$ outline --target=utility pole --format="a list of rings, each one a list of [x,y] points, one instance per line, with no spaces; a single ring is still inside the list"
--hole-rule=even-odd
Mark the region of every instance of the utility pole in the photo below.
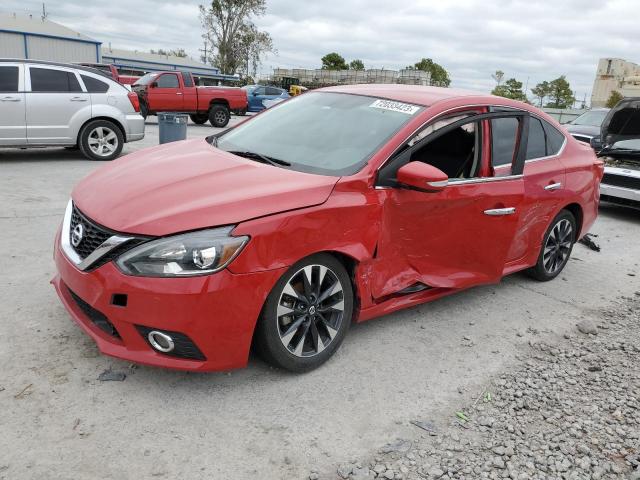
[[[42,21],[46,20],[47,16],[45,3],[43,1],[42,6],[42,17],[41,15]]]
[[[208,59],[207,54],[208,50],[207,49],[207,41],[205,38],[204,43],[204,47],[203,49],[199,49],[199,51],[203,52],[203,56],[202,57],[203,63],[205,63],[206,64]]]

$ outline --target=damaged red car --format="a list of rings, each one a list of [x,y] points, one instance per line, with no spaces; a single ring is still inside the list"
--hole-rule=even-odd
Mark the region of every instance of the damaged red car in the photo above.
[[[540,281],[553,280],[566,266],[574,243],[587,232],[596,219],[603,166],[589,146],[573,139],[552,118],[534,107],[516,101],[452,89],[394,85],[362,85],[320,89],[282,103],[217,136],[168,144],[133,153],[95,171],[75,186],[54,245],[57,274],[52,282],[72,318],[93,338],[103,353],[138,363],[187,370],[223,370],[246,366],[251,346],[272,364],[298,373],[315,368],[332,356],[344,339],[350,325],[460,291],[476,285],[496,283],[504,276],[524,269]]]

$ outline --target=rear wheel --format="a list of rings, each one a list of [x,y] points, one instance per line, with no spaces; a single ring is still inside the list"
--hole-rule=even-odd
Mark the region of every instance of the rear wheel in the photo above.
[[[548,281],[553,279],[559,275],[566,265],[568,261],[577,236],[577,228],[575,218],[571,212],[563,210],[554,218],[545,234],[542,245],[536,265],[527,271],[532,277],[540,281]]]
[[[230,118],[230,113],[228,108],[225,105],[215,104],[211,106],[211,107],[208,113],[208,117],[210,122],[212,126],[220,128],[226,127],[229,122]]]
[[[201,125],[205,123],[209,120],[209,118],[208,114],[192,114],[191,113],[190,118],[195,124]]]
[[[79,144],[80,149],[83,155],[92,160],[98,160],[107,161],[118,157],[122,150],[124,142],[124,137],[120,130],[114,123],[107,120],[94,120],[85,125],[80,133]]]
[[[331,357],[341,344],[350,325],[353,311],[353,291],[348,273],[342,264],[334,257],[328,254],[316,254],[295,264],[280,278],[267,298],[256,332],[256,344],[258,351],[265,360],[279,367],[295,372],[303,372],[311,370],[319,366]]]

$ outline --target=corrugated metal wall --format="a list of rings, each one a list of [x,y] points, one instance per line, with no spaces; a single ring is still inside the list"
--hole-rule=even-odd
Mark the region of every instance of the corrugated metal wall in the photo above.
[[[5,58],[25,58],[24,42],[24,38],[22,34],[9,33],[5,32],[0,32],[0,57]]]
[[[28,55],[30,59],[47,60],[61,62],[97,62],[96,44],[59,39],[42,37],[27,36]]]

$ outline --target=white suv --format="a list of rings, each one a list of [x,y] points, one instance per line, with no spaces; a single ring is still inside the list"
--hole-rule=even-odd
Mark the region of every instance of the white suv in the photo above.
[[[87,158],[94,160],[112,160],[120,154],[124,143],[144,138],[144,120],[140,113],[138,97],[123,86],[94,69],[72,65],[26,60],[0,59],[0,147],[32,147],[55,146],[78,147]]]

